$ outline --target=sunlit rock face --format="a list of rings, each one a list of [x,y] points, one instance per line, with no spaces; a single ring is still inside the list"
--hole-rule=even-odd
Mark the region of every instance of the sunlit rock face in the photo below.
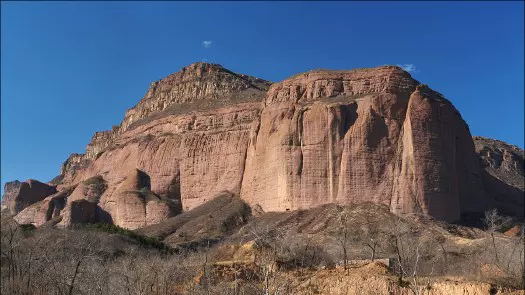
[[[20,190],[21,182],[17,180],[14,181],[6,182],[4,186],[4,194],[2,195],[1,204],[1,208],[2,212],[6,212],[10,211],[10,207],[13,200]]]
[[[121,124],[107,131],[97,132],[88,145],[85,154],[74,154],[64,163],[60,176],[53,180],[60,192],[70,190],[59,198],[62,206],[54,206],[48,194],[38,199],[39,205],[27,210],[24,220],[38,224],[57,216],[62,216],[61,225],[66,226],[78,222],[110,222],[132,229],[156,223],[203,203],[226,191],[239,195],[245,202],[267,211],[306,209],[328,203],[347,203],[373,202],[387,205],[394,212],[402,214],[417,213],[448,221],[458,220],[465,212],[481,212],[488,206],[500,206],[505,200],[497,204],[487,188],[486,165],[485,152],[476,151],[468,127],[452,104],[440,94],[421,84],[400,68],[391,66],[343,71],[317,70],[296,75],[279,83],[273,83],[250,76],[234,73],[217,64],[195,63],[159,81],[153,83],[142,100],[126,113]],[[104,190],[93,191],[85,182],[94,178],[104,180]],[[500,161],[497,167],[523,167],[523,163]],[[13,189],[6,190],[5,200],[13,199],[17,187],[13,183]],[[519,174],[519,169],[508,169],[510,173]]]
[[[252,204],[260,204],[264,210],[277,211],[309,208],[327,203],[356,203],[370,201],[388,205],[394,213],[423,213],[439,219],[452,221],[460,218],[463,200],[483,198],[480,176],[473,145],[467,126],[451,103],[435,92],[413,80],[409,74],[396,67],[379,68],[348,71],[315,71],[299,75],[272,86],[267,94],[259,125],[254,128],[249,148],[243,180],[241,196]]]

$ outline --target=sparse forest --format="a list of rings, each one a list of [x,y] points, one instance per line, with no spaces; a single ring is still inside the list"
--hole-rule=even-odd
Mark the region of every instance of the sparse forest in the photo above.
[[[223,238],[213,240],[199,238],[190,242],[166,244],[160,239],[146,236],[108,224],[80,225],[67,229],[57,229],[48,224],[38,228],[28,225],[19,225],[7,215],[2,216],[1,239],[1,258],[2,294],[265,294],[355,294],[361,287],[376,282],[364,294],[373,294],[382,290],[397,290],[402,294],[433,294],[431,290],[447,290],[447,282],[466,282],[479,285],[480,290],[487,286],[501,294],[509,294],[523,288],[524,262],[524,229],[510,219],[500,216],[497,211],[487,211],[484,230],[447,224],[417,216],[398,217],[379,205],[363,204],[357,206],[327,206],[307,211],[264,214],[247,218],[246,222],[224,230]]]

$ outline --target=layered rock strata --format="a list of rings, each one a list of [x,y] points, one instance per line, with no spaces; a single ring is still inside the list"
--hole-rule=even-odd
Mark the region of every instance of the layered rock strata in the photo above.
[[[409,74],[396,67],[379,68],[348,71],[316,71],[303,74],[273,85],[268,92],[260,122],[251,138],[243,181],[241,196],[251,204],[260,204],[265,211],[279,211],[309,208],[327,203],[356,203],[368,201],[389,205],[393,212],[404,213],[421,213],[445,220],[458,220],[462,210],[470,210],[481,189],[481,182],[472,142],[467,126],[451,103],[438,93],[412,79]]]
[[[74,154],[64,163],[58,182],[59,191],[78,184],[76,190],[83,191],[69,196],[61,214],[65,226],[71,223],[74,208],[85,208],[84,212],[96,212],[79,216],[80,221],[108,221],[129,228],[136,228],[155,223],[183,211],[190,210],[224,191],[235,193],[248,203],[265,211],[282,211],[309,208],[328,203],[348,204],[369,201],[387,205],[393,212],[425,214],[441,220],[454,221],[469,212],[480,212],[495,204],[485,178],[467,125],[453,105],[440,94],[421,84],[400,68],[392,66],[344,71],[317,70],[297,75],[279,83],[272,84],[261,79],[234,73],[216,64],[195,63],[153,84],[144,97],[135,107],[127,111],[122,123],[111,130],[96,133],[84,154]],[[80,184],[93,177],[101,177],[107,188],[95,198],[90,198]],[[86,202],[73,206],[72,202],[81,200],[95,204],[93,211]]]

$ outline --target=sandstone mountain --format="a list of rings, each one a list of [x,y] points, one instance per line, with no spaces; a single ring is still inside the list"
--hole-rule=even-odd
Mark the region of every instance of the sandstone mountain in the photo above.
[[[296,75],[279,83],[273,83],[250,76],[234,73],[217,64],[195,63],[159,81],[152,83],[144,98],[134,107],[127,111],[121,124],[107,131],[95,133],[84,154],[72,154],[63,164],[60,175],[50,182],[45,190],[15,182],[6,184],[2,205],[17,215],[19,222],[39,225],[54,218],[63,227],[73,223],[103,221],[134,229],[154,224],[200,205],[226,191],[238,196],[249,205],[267,211],[285,211],[310,208],[329,203],[348,204],[370,202],[385,205],[394,213],[418,213],[446,221],[456,221],[467,215],[495,207],[510,215],[523,217],[523,150],[487,139],[472,139],[467,125],[452,104],[439,93],[420,83],[399,67],[391,66],[344,71],[318,70]]]

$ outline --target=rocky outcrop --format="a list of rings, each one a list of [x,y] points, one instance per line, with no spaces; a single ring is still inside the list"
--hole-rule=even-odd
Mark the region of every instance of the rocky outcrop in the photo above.
[[[70,226],[74,224],[93,223],[97,221],[95,215],[96,217],[97,204],[93,202],[89,201],[85,199],[80,199],[69,202],[62,215],[62,220],[56,225],[59,227],[66,227]]]
[[[134,169],[113,191],[103,195],[99,203],[102,211],[109,213],[112,222],[126,228],[133,229],[143,227],[147,225],[154,224],[173,216],[179,212],[176,203],[169,199],[160,197],[151,191],[151,181],[149,176],[141,170]]]
[[[213,197],[213,199],[191,210],[178,215],[147,226],[137,230],[137,233],[156,238],[171,246],[180,246],[185,245],[200,244],[204,245],[211,240],[217,241],[227,236],[245,224],[250,214],[250,209],[241,199],[230,192],[224,191]]]
[[[10,183],[6,183],[4,196],[2,198],[2,207],[4,208],[13,214],[17,214],[25,208],[37,202],[42,200],[48,196],[57,192],[56,187],[52,185],[46,184],[33,179],[29,179],[24,182],[15,181]]]
[[[482,168],[483,184],[485,191],[490,195],[492,206],[498,208],[502,213],[514,216],[524,217],[524,208],[525,199],[524,195],[525,185],[525,171],[524,160],[525,154],[524,150],[518,147],[507,144],[501,141],[483,137],[476,136],[473,137],[476,150]]]
[[[51,200],[50,197],[31,205],[20,212],[13,219],[20,224],[31,224],[36,226],[40,226],[46,222],[51,219],[52,213]]]
[[[166,110],[170,107],[175,106],[181,111],[180,108],[189,110],[201,107],[211,107],[225,101],[230,104],[234,101],[240,101],[251,100],[261,98],[261,93],[268,88],[270,82],[260,79],[245,75],[234,73],[217,64],[199,63],[195,63],[183,68],[180,72],[173,74],[159,81],[152,83],[149,90],[141,101],[133,108],[127,111],[124,119],[120,126],[122,132],[128,130],[130,125],[151,116],[153,114]]]
[[[23,184],[19,181],[17,180],[9,182],[6,182],[4,186],[4,193],[1,200],[1,208],[2,212],[9,212],[10,210],[10,205],[13,201],[13,200],[19,192],[21,184]]]
[[[130,228],[136,228],[156,223],[170,216],[195,208],[224,191],[239,195],[244,201],[265,211],[282,211],[309,208],[328,203],[352,204],[369,201],[387,206],[395,213],[418,213],[449,221],[455,221],[468,212],[481,212],[494,204],[492,194],[497,191],[487,178],[476,153],[468,127],[452,104],[440,94],[421,84],[400,68],[391,66],[345,71],[318,70],[300,74],[278,83],[234,73],[217,64],[195,63],[153,84],[140,102],[127,112],[120,125],[94,135],[84,154],[74,154],[65,162],[61,171],[59,190],[82,183],[93,177],[102,177],[107,188],[95,197],[88,197],[81,185],[76,189],[84,193],[73,193],[61,214],[67,217],[61,223],[67,226],[73,207],[72,202],[83,200],[96,204],[94,212],[84,201],[75,208],[85,208],[89,216],[78,220],[102,220]]]
[[[156,83],[155,90],[150,90],[143,100],[130,113],[142,115],[127,115],[120,127],[95,135],[88,147],[85,158],[89,158],[90,164],[80,173],[69,173],[67,169],[62,174],[75,176],[64,177],[63,185],[77,183],[96,175],[102,175],[108,184],[108,189],[100,199],[99,207],[113,217],[112,221],[120,225],[127,218],[118,218],[114,201],[118,188],[127,177],[137,169],[147,174],[150,178],[151,193],[163,201],[147,203],[148,212],[164,212],[166,200],[170,205],[168,215],[196,207],[225,189],[239,194],[242,179],[250,130],[259,118],[262,100],[269,82],[248,76],[235,74],[217,65],[197,63]],[[162,217],[161,213],[150,213],[148,218],[152,223]],[[201,86],[208,90],[197,91]]]
[[[57,225],[61,227],[67,227],[76,223],[84,223],[102,221],[102,217],[97,217],[97,210],[100,197],[103,194],[107,187],[105,180],[100,176],[94,176],[78,184],[66,199],[65,205],[61,212],[62,219]]]
[[[77,174],[77,171],[81,171],[86,168],[91,163],[90,159],[85,154],[81,154],[75,153],[70,155],[68,159],[63,163],[60,171],[60,175],[52,181],[54,183],[58,185],[65,183],[70,183],[74,179]]]
[[[90,160],[94,159],[109,146],[110,146],[113,141],[118,134],[119,130],[119,126],[113,126],[112,130],[109,130],[100,132],[96,132],[92,138],[86,149],[86,153],[84,158]]]
[[[519,147],[511,145],[501,141],[479,136],[474,136],[473,138],[477,154],[478,154],[483,168],[494,177],[509,185],[522,190],[525,188],[525,167],[524,165],[525,151]]]
[[[480,170],[477,161],[468,127],[452,104],[437,93],[432,91],[425,86],[420,85],[410,96],[406,115],[398,144],[398,157],[395,161],[392,203],[392,211],[402,213],[407,212],[422,213],[442,220],[451,221],[459,220],[463,212],[483,210],[487,204],[481,186]]]
[[[59,217],[62,210],[63,210],[66,204],[67,197],[72,193],[74,187],[69,187],[63,189],[60,191],[47,197],[41,201],[35,203],[24,209],[13,218],[20,224],[32,224],[38,227],[42,225],[53,218]]]

